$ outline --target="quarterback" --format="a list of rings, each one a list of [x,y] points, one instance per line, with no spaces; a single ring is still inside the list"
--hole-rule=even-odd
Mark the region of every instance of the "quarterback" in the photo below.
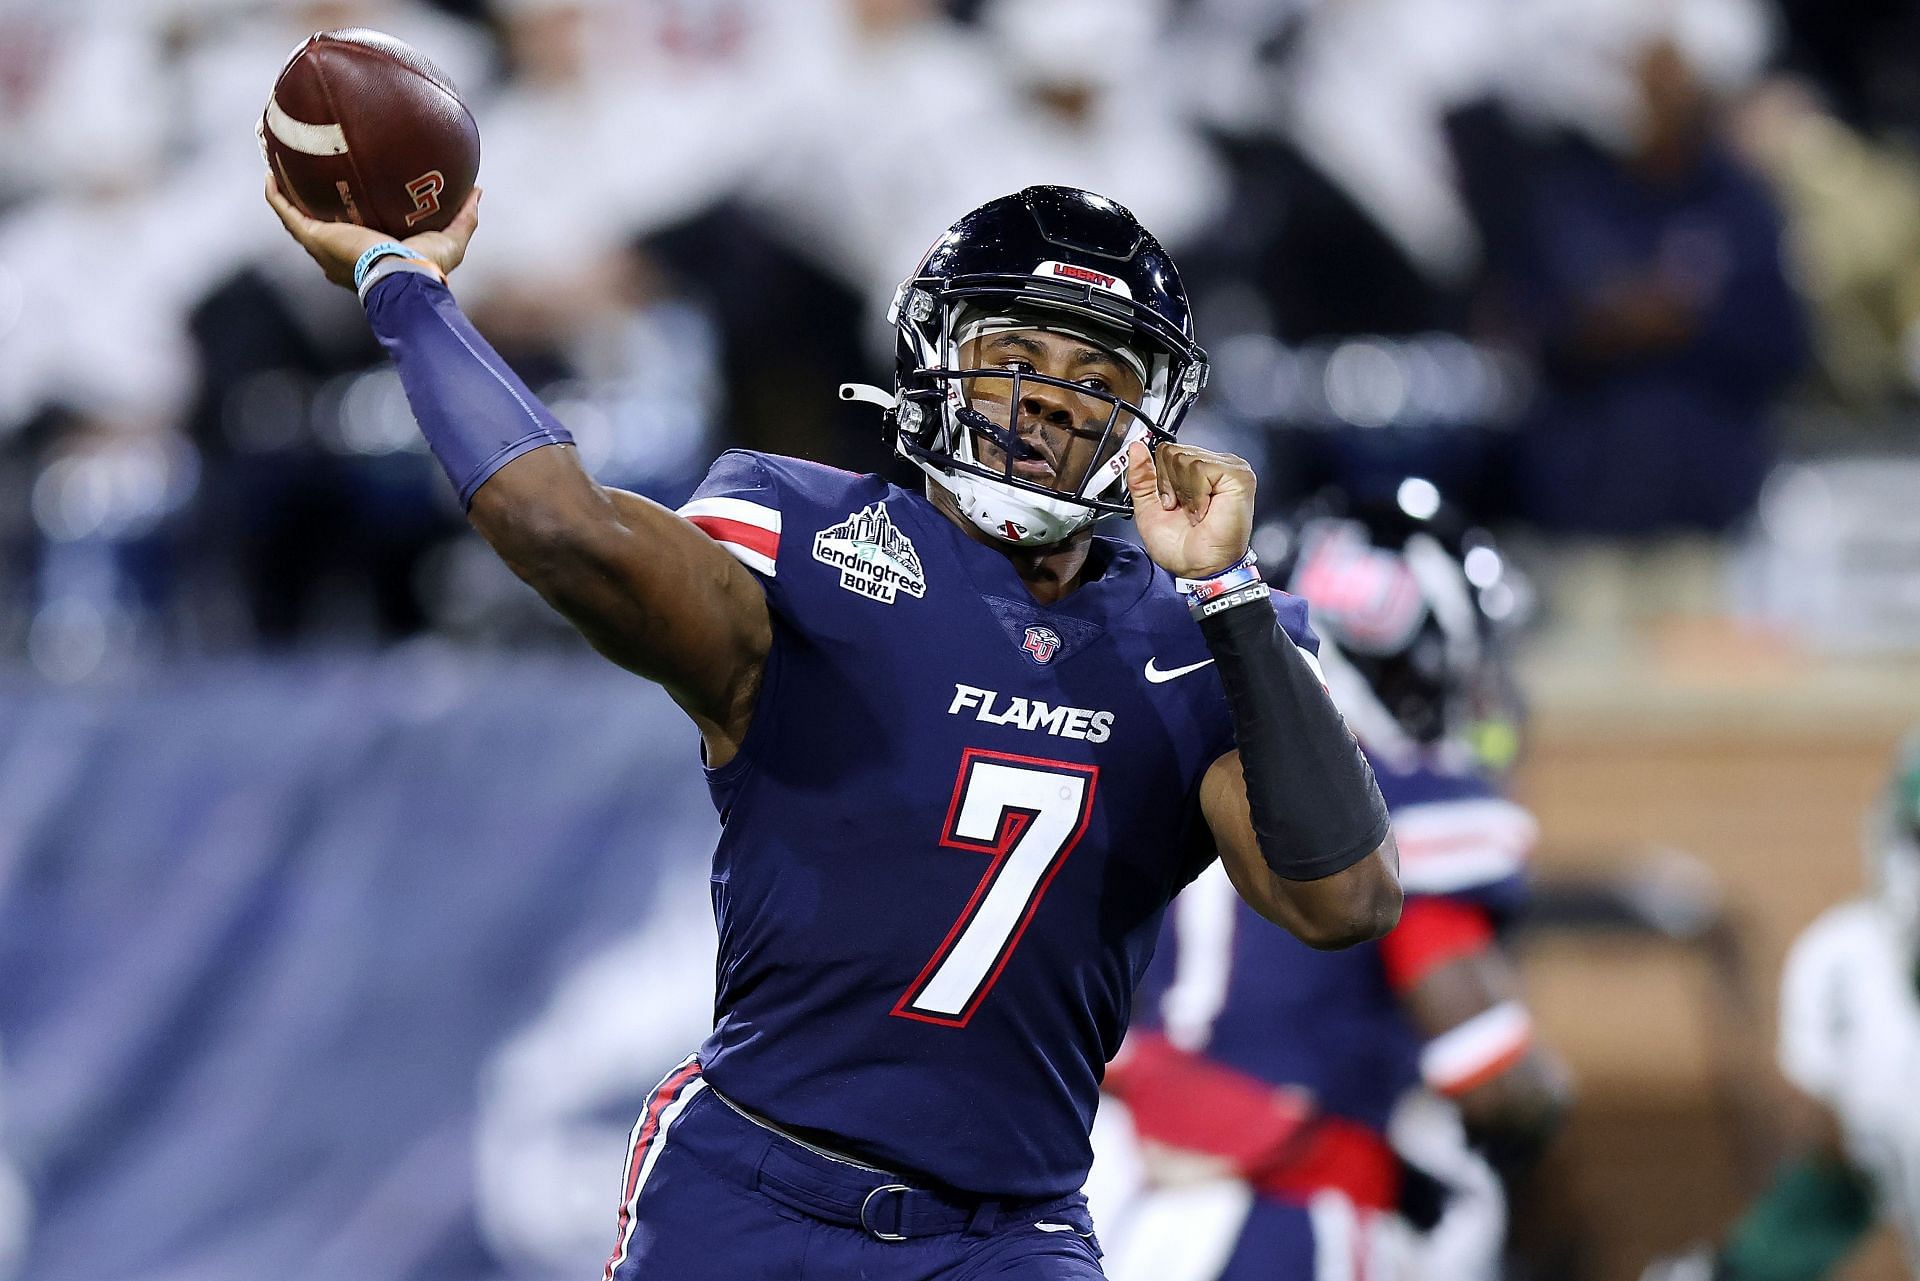
[[[1251,908],[1317,949],[1379,938],[1396,922],[1402,898],[1387,812],[1369,766],[1321,684],[1302,602],[1268,590],[1249,551],[1255,478],[1244,461],[1177,442],[1207,369],[1175,265],[1125,208],[1086,191],[1039,186],[987,203],[948,228],[897,292],[895,388],[843,387],[841,396],[879,405],[898,452],[925,473],[924,492],[770,453],[726,452],[679,512],[598,484],[584,472],[567,432],[464,319],[445,283],[475,230],[474,199],[448,231],[391,242],[364,228],[303,218],[269,182],[269,203],[332,280],[356,287],[427,439],[481,535],[605,656],[664,686],[699,729],[709,789],[724,826],[710,878],[719,944],[713,1033],[653,1091],[632,1133],[608,1278],[689,1281],[1100,1277],[1100,1249],[1081,1193],[1102,1069],[1117,1049],[1169,899],[1217,857]],[[1092,535],[1097,517],[1131,512],[1143,547]]]

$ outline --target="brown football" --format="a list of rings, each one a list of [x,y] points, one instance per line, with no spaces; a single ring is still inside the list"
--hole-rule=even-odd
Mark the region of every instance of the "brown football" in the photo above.
[[[309,216],[329,221],[351,221],[396,237],[442,229],[451,221],[477,179],[480,137],[473,116],[446,75],[408,43],[371,29],[346,28],[315,33],[292,53],[276,80],[257,130],[265,157],[283,192]]]

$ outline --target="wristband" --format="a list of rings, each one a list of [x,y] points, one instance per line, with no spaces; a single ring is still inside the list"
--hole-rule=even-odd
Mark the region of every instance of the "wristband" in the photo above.
[[[373,264],[379,260],[391,256],[413,259],[425,263],[414,252],[398,242],[389,240],[372,245],[360,255],[353,268],[353,281],[356,292],[362,291],[366,274]]]
[[[1419,1070],[1424,1081],[1438,1093],[1455,1098],[1498,1076],[1524,1056],[1533,1041],[1530,1012],[1519,1001],[1510,999],[1496,1004],[1427,1041],[1419,1056]]]
[[[443,273],[435,266],[418,257],[396,257],[390,256],[379,259],[370,266],[356,292],[364,306],[368,296],[383,280],[392,275],[402,273],[419,274],[443,285],[447,282]]]
[[[1242,558],[1218,573],[1202,579],[1176,578],[1176,586],[1187,597],[1190,610],[1196,619],[1208,616],[1230,606],[1224,602],[1231,596],[1231,604],[1239,604],[1266,596],[1268,591],[1257,568],[1257,557],[1250,548]],[[1247,590],[1257,585],[1262,590],[1249,594]]]
[[[1256,580],[1251,583],[1206,601],[1190,605],[1190,611],[1196,621],[1203,620],[1231,608],[1270,596],[1271,588],[1264,581]]]

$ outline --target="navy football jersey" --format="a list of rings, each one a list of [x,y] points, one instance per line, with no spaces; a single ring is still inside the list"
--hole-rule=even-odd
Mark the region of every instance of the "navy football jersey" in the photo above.
[[[1304,1088],[1321,1109],[1383,1133],[1396,1102],[1421,1080],[1423,1036],[1404,1011],[1399,996],[1433,959],[1456,938],[1451,921],[1463,909],[1489,926],[1511,915],[1525,900],[1525,868],[1538,833],[1534,819],[1476,774],[1396,769],[1374,758],[1376,778],[1389,808],[1402,861],[1402,885],[1407,897],[1401,926],[1386,938],[1338,952],[1317,952],[1263,921],[1238,901],[1218,868],[1210,869],[1176,901],[1143,992],[1142,1025],[1162,1032],[1174,1046],[1268,1083]]]
[[[774,636],[750,729],[736,757],[708,775],[723,826],[711,877],[719,940],[715,1029],[700,1052],[709,1083],[747,1108],[877,1166],[964,1192],[1006,1198],[1051,1198],[1080,1188],[1090,1162],[1088,1134],[1104,1064],[1117,1050],[1169,898],[1213,857],[1197,797],[1203,772],[1234,745],[1226,698],[1201,636],[1171,578],[1133,545],[1096,537],[1084,584],[1054,607],[1035,603],[1005,555],[972,539],[921,495],[869,477],[777,456],[729,451],[681,511],[757,574],[770,602]],[[1311,646],[1303,602],[1274,596],[1295,642]]]

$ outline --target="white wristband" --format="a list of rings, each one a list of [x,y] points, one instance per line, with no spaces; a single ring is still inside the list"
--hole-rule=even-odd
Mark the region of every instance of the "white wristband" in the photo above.
[[[358,296],[363,305],[373,287],[380,281],[394,274],[405,273],[422,274],[444,284],[446,279],[436,268],[418,259],[398,256],[387,256],[376,260],[365,272],[357,291]]]
[[[1420,1075],[1431,1088],[1445,1095],[1460,1095],[1499,1075],[1522,1057],[1532,1043],[1532,1020],[1526,1007],[1518,1000],[1505,1000],[1428,1041],[1420,1055]]]

